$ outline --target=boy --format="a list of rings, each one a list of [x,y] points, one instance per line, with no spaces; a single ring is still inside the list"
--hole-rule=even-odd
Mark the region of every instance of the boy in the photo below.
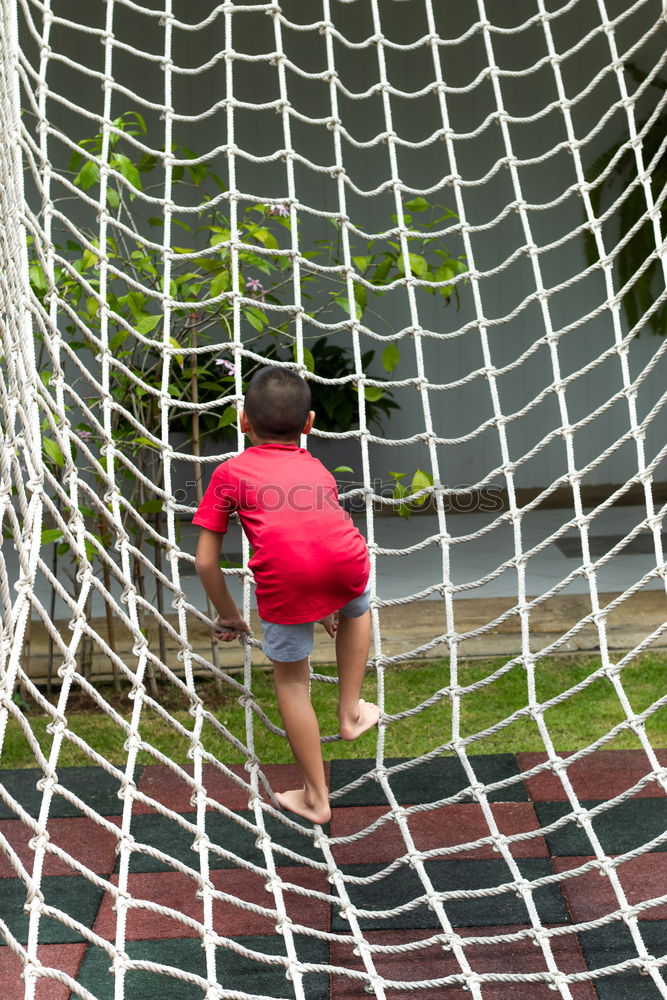
[[[275,794],[281,806],[317,824],[328,822],[331,814],[322,758],[319,725],[311,703],[308,657],[312,649],[314,623],[319,621],[335,639],[339,684],[339,713],[341,738],[353,740],[379,722],[379,708],[359,698],[371,639],[368,593],[369,562],[365,541],[337,500],[336,482],[319,461],[298,445],[299,435],[311,431],[314,419],[309,385],[293,371],[282,367],[265,367],[256,373],[249,384],[239,424],[253,446],[217,467],[192,523],[201,527],[195,562],[199,577],[218,614],[214,635],[225,642],[249,630],[227,588],[219,563],[222,540],[230,511],[236,510],[254,551],[250,564],[255,578],[258,610],[264,633],[263,648],[273,665],[277,702],[289,742],[303,780],[303,788]]]

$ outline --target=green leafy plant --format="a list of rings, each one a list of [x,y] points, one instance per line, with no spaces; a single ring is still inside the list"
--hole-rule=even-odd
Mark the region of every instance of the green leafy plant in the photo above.
[[[637,271],[656,249],[653,225],[647,214],[646,196],[643,185],[639,183],[634,148],[630,145],[621,153],[614,167],[602,180],[598,180],[627,141],[627,136],[616,142],[602,153],[586,170],[586,179],[592,186],[590,193],[591,202],[596,218],[603,214],[618,196],[625,192],[621,204],[611,217],[611,229],[614,234],[614,245],[619,245],[636,225],[636,230],[625,245],[619,248],[615,264],[618,280],[625,290],[621,301],[629,328],[637,327],[643,315],[647,314],[655,302],[662,277],[662,265],[657,255],[643,272],[635,277]],[[667,150],[658,155],[667,130],[667,113],[664,109],[647,129],[642,141],[643,160],[645,165],[654,161],[649,182],[653,196],[657,200],[667,184]],[[667,332],[667,307],[664,303],[648,316],[648,323],[653,332],[664,336]],[[593,233],[585,231],[585,251],[588,264],[593,266],[600,258]],[[627,63],[625,67],[627,73],[641,84],[647,76],[632,63]],[[650,85],[664,92],[667,88],[667,82],[655,78]],[[642,133],[650,119],[637,122],[637,131]],[[666,214],[663,202],[661,214],[663,232]],[[637,225],[644,216],[646,221]]]
[[[111,129],[81,140],[69,161],[71,183],[98,204],[104,196],[110,221],[102,247],[96,222],[67,233],[54,246],[54,269],[46,268],[47,251],[36,241],[29,239],[29,272],[33,291],[47,312],[55,295],[65,322],[62,334],[71,363],[67,381],[83,402],[83,418],[76,427],[81,453],[76,463],[102,497],[109,432],[117,453],[116,474],[124,483],[123,525],[139,552],[148,541],[147,523],[159,534],[162,502],[146,493],[145,480],[161,485],[162,398],[165,388],[170,397],[169,428],[187,435],[191,450],[198,456],[204,437],[228,434],[236,422],[237,393],[265,360],[295,358],[297,346],[292,233],[299,220],[287,203],[238,203],[234,252],[224,181],[189,148],[171,146],[174,203],[199,206],[191,211],[172,211],[169,266],[153,229],[163,229],[165,218],[141,215],[149,203],[143,195],[159,197],[164,188],[162,156],[139,151],[136,142],[148,147],[146,121],[132,110],[113,121]],[[399,408],[387,379],[401,363],[400,350],[392,324],[374,304],[404,281],[407,266],[418,283],[414,294],[438,296],[445,306],[457,299],[466,261],[446,247],[440,231],[457,217],[446,208],[415,197],[405,203],[401,223],[407,228],[407,258],[396,232],[399,220],[395,214],[387,236],[352,249],[352,271],[345,267],[340,223],[332,218],[333,235],[307,248],[301,243],[299,274],[303,333],[302,348],[306,369],[323,378],[349,380],[332,386],[311,380],[320,429],[346,432],[359,421],[359,387],[351,350],[320,334],[322,320],[341,328],[354,321],[386,328],[387,341],[378,359],[375,350],[365,350],[360,361],[366,374],[377,364],[386,375],[372,374],[373,385],[364,387],[367,424],[377,426]],[[113,528],[109,504],[98,499],[79,509],[86,522],[86,555],[91,561],[110,548]],[[114,402],[106,425],[100,417],[100,396],[88,376],[84,352],[97,356],[107,349],[110,394]],[[55,482],[60,482],[67,463],[50,422],[44,424],[44,459]],[[233,359],[233,320],[239,297],[244,347],[257,357],[243,356],[238,372]],[[53,572],[70,547],[59,527],[47,525],[42,542],[54,546]],[[423,488],[427,474],[417,469],[412,478],[412,493]],[[143,595],[142,560],[137,559],[137,590]],[[47,343],[42,340],[40,366],[47,368]],[[59,490],[56,507],[60,510],[67,492]],[[400,508],[403,516],[424,500]],[[161,558],[160,546],[154,541],[156,566]],[[347,294],[350,278],[355,292]]]

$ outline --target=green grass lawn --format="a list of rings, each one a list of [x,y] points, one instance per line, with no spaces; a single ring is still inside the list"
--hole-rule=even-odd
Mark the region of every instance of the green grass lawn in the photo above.
[[[443,694],[433,705],[406,719],[390,721],[385,730],[384,757],[417,757],[451,741],[455,706],[458,712],[460,737],[478,736],[467,747],[469,753],[490,753],[545,749],[537,722],[525,711],[528,704],[528,674],[521,665],[504,670],[505,659],[465,662],[458,667],[459,698],[452,699],[449,660],[404,664],[386,671],[384,682],[385,712],[390,716],[422,705],[439,691]],[[570,751],[587,746],[627,720],[613,683],[605,677],[594,678],[600,660],[566,658],[545,660],[535,667],[536,699],[544,707],[544,719],[556,750]],[[67,711],[68,730],[59,758],[60,766],[94,763],[72,740],[72,733],[114,765],[126,761],[125,734],[117,723],[100,711],[78,710],[76,703]],[[186,762],[189,739],[175,728],[171,718],[188,732],[193,729],[193,718],[181,693],[165,686],[159,700],[168,712],[168,719],[147,705],[142,714],[140,738],[178,763]],[[620,676],[631,710],[640,714],[666,695],[667,658],[647,654],[623,669]],[[241,743],[247,746],[245,710],[238,704],[236,692],[220,694],[209,681],[197,681],[206,709]],[[17,720],[10,720],[0,764],[4,768],[34,767],[38,763]],[[255,751],[263,763],[291,761],[291,753],[285,740],[269,731],[257,714],[253,720]],[[324,736],[337,733],[336,685],[313,683],[313,698]],[[208,720],[203,727],[202,744],[206,750],[225,763],[243,762],[245,756]],[[324,758],[375,757],[377,732],[371,731],[354,744],[337,741],[323,745]],[[270,673],[259,669],[253,673],[253,698],[274,724],[279,725]],[[667,747],[667,704],[649,713],[645,729],[654,747]],[[52,737],[47,731],[48,719],[33,708],[23,716],[46,756],[51,749]],[[619,749],[640,747],[637,735],[625,726],[608,746]],[[129,720],[133,702],[115,697],[114,704],[123,717]],[[363,695],[369,700],[377,698],[375,679],[369,672]],[[555,698],[579,685],[583,687],[560,704],[550,704]],[[142,750],[139,763],[156,762],[152,753]],[[510,720],[491,735],[481,735],[506,720]],[[466,690],[482,679],[487,682],[477,690]],[[335,673],[334,668],[317,669],[322,673]],[[110,689],[100,693],[114,700]]]

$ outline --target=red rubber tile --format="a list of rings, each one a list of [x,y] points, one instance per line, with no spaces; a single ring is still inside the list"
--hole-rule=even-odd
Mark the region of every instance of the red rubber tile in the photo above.
[[[469,843],[491,835],[482,808],[475,803],[449,805],[432,810],[412,813],[407,820],[416,848],[423,851]],[[406,854],[406,845],[398,825],[389,819],[374,832],[363,838],[347,844],[333,845],[332,850],[338,864],[358,863],[371,861],[381,863],[389,862]],[[501,833],[507,836],[540,829],[532,803],[492,803],[491,810]],[[332,838],[349,836],[366,828],[388,812],[383,807],[350,807],[334,809],[330,826]],[[514,843],[510,848],[514,857],[548,857],[546,842],[541,836]],[[498,854],[489,846],[465,850],[445,856],[450,858],[463,859],[497,858]]]
[[[624,792],[651,771],[646,753],[640,750],[599,750],[573,763],[566,770],[579,800],[606,800]],[[539,774],[526,780],[529,796],[534,801],[566,801],[567,797],[560,778],[548,767]],[[519,752],[517,757],[521,771],[527,771],[547,760],[547,754],[542,752]],[[664,793],[656,780],[648,783],[637,793],[637,797],[663,797]],[[667,766],[667,749],[656,750],[656,755],[662,766]],[[563,759],[567,760],[567,755],[562,754]]]
[[[76,977],[86,946],[84,942],[79,944],[44,944],[38,946],[38,958],[42,965],[65,973],[72,978]],[[24,995],[25,981],[20,978],[23,970],[22,961],[7,947],[0,947],[0,993],[9,1000],[16,1000]],[[39,978],[35,992],[36,1000],[69,1000],[70,994],[69,987],[52,978]]]
[[[133,874],[128,879],[128,890],[132,897],[167,906],[199,922],[203,921],[203,904],[196,896],[197,885],[182,872]],[[275,934],[276,914],[265,915],[256,913],[226,900],[215,900],[213,906],[215,929],[225,936]],[[128,911],[127,940],[139,940],[196,937],[199,932],[175,918],[140,907]],[[267,877],[244,871],[216,870],[211,873],[211,882],[216,890],[229,894],[242,902],[249,902],[275,911],[274,895],[265,889]],[[293,921],[317,929],[330,929],[330,904],[288,888],[283,889],[286,912]],[[332,889],[323,873],[307,868],[290,867],[276,870],[283,882],[311,891],[330,893]],[[93,930],[108,941],[115,937],[116,916],[111,895],[105,893]],[[113,875],[112,883],[118,885],[118,875]]]
[[[192,812],[195,808],[191,801],[192,787],[169,767],[165,765],[147,765],[144,770],[138,786],[138,790],[170,809],[178,813]],[[250,776],[243,765],[228,765],[228,770],[238,777],[239,782],[212,765],[205,765],[203,771],[204,785],[210,798],[233,810],[247,810],[250,794]],[[303,786],[295,764],[265,765],[263,771],[273,789],[280,790]],[[136,801],[133,811],[142,814],[155,812],[150,805]],[[193,765],[189,764],[182,768],[189,776],[193,775]],[[259,787],[263,798],[267,798],[260,778]],[[325,775],[329,780],[329,765],[325,763]]]
[[[563,881],[561,887],[573,921],[580,922],[594,920],[617,910],[620,904],[608,877],[600,875],[597,870],[583,873]],[[647,900],[667,895],[667,867],[664,853],[653,853],[634,858],[617,867],[616,872],[629,904],[634,905]],[[557,873],[578,868],[591,859],[580,857],[553,857],[552,862]],[[640,916],[641,920],[667,920],[667,903],[644,910]]]
[[[88,817],[72,818],[51,818],[48,822],[49,842],[65,851],[75,859],[96,873],[107,873],[112,872],[116,861],[116,837]],[[34,832],[20,820],[0,820],[0,831],[7,839],[27,870],[31,872],[35,854],[29,844]],[[73,875],[76,869],[47,850],[43,875]],[[16,877],[16,873],[3,851],[0,855],[0,878]],[[121,817],[110,817],[108,821],[120,827]]]
[[[412,952],[393,954],[375,954],[373,958],[376,971],[386,979],[397,981],[426,981],[460,973],[460,966],[451,951],[444,951],[438,944]],[[529,938],[510,944],[475,944],[466,948],[466,956],[471,969],[478,974],[500,973],[521,974],[546,971],[547,966],[541,948],[536,947]],[[557,995],[546,983],[503,983],[485,983],[481,988],[485,1000],[551,1000]],[[558,969],[565,973],[585,971],[586,966],[575,934],[552,939],[552,950]],[[414,991],[398,987],[387,990],[394,1000],[413,1000],[417,996],[422,1000],[470,1000],[470,992],[455,986],[434,986]],[[358,1000],[365,995],[363,983],[341,973],[332,975],[331,1000]],[[365,937],[371,945],[399,945],[424,939],[424,932],[400,930],[381,932],[366,932]],[[331,945],[331,964],[355,971],[365,971],[362,957],[353,954],[352,945],[342,942]],[[515,926],[510,928],[497,927],[473,928],[460,931],[461,937],[514,933],[521,929]],[[570,987],[573,1000],[596,1000],[595,988],[589,983],[573,983]]]

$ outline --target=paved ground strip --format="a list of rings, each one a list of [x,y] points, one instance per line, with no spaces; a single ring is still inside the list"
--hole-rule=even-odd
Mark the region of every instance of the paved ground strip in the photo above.
[[[619,908],[610,880],[595,869],[592,845],[572,814],[563,783],[539,752],[470,757],[476,778],[488,788],[492,815],[524,880],[549,880],[532,894],[560,971],[581,974],[637,956],[630,931],[619,913],[612,922],[588,927]],[[511,870],[494,845],[483,809],[455,757],[429,761],[385,760],[386,777],[406,820],[415,849],[462,943],[470,965],[478,975],[544,972],[545,960],[532,935],[516,936],[531,925],[525,901],[509,886]],[[424,890],[371,760],[345,760],[327,765],[335,810],[328,828],[333,856],[346,880],[346,889],[372,952],[378,974],[394,983],[387,996],[404,1000],[416,994],[399,983],[440,978],[461,973],[454,954],[427,940],[441,929],[436,913],[421,899]],[[135,845],[129,869],[129,892],[139,904],[128,911],[126,952],[131,959],[154,962],[206,977],[205,955],[196,924],[203,920],[203,904],[197,893],[196,813],[190,786],[171,767],[155,765],[136,769],[137,792],[131,830]],[[213,927],[245,949],[243,955],[223,946],[216,950],[217,977],[223,986],[263,997],[290,998],[295,994],[282,966],[257,959],[286,955],[272,896],[266,888],[268,874],[243,767],[205,768],[207,794],[221,806],[206,813],[210,883],[218,893],[213,906]],[[109,942],[117,932],[114,890],[119,880],[116,846],[123,805],[115,778],[101,768],[64,768],[58,775],[65,794],[54,796],[48,826],[51,849],[47,852],[42,881],[43,898]],[[619,859],[616,870],[631,907],[667,895],[667,798],[654,780],[627,798],[626,794],[650,769],[641,751],[600,751],[567,767],[567,775],[609,859]],[[363,981],[342,971],[364,973],[340,900],[330,882],[311,825],[286,825],[281,815],[263,811],[300,961],[334,968],[307,973],[304,983],[307,1000],[349,1000],[366,997]],[[65,971],[100,1000],[113,1000],[110,954],[55,917],[42,918],[38,956],[44,966]],[[572,984],[573,1000],[658,1000],[660,993],[650,979],[634,969]],[[130,971],[126,977],[125,1000],[201,1000],[204,992],[197,985],[143,970]],[[27,943],[26,889],[5,854],[0,854],[0,917],[19,941]],[[30,816],[37,817],[42,795],[38,770],[0,771],[3,786]],[[0,833],[30,872],[33,858],[32,831],[6,801],[0,803]],[[640,912],[640,933],[648,950],[655,958],[667,958],[667,902]],[[503,1000],[548,1000],[555,995],[546,983],[517,984],[505,981],[484,985],[484,998]],[[20,960],[7,945],[0,946],[0,987],[9,1000],[23,996]],[[69,1000],[70,989],[50,977],[39,981],[36,1000]],[[296,777],[292,765],[271,765],[263,771],[272,788],[288,788]],[[421,1000],[461,1000],[471,993],[452,985],[420,989]],[[417,950],[399,955],[383,949],[397,944],[424,942]],[[465,898],[460,890],[481,890],[507,885],[498,893]],[[77,862],[98,875],[96,883],[79,874]],[[106,819],[102,826],[84,813],[83,805]],[[516,935],[510,944],[497,941],[503,933]],[[658,751],[662,766],[667,765],[667,751]],[[651,851],[636,853],[651,840]]]

